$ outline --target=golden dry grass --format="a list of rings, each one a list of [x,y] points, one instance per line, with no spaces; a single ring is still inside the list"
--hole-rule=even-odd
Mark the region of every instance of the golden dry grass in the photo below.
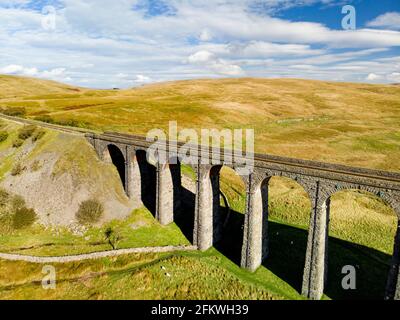
[[[255,299],[284,299],[281,293],[282,287],[288,291],[287,296],[299,300],[299,295],[275,276],[267,272],[270,281],[249,280],[245,273],[221,256],[215,253],[211,254],[193,253],[180,255],[162,254],[137,254],[75,263],[55,264],[57,285],[56,290],[44,290],[41,285],[42,275],[42,265],[23,262],[15,262],[0,260],[0,299],[100,299],[104,300],[111,299],[117,300],[134,299],[186,300],[199,299],[232,299],[236,300]],[[16,272],[9,273],[9,269]]]
[[[24,106],[27,110],[29,118],[46,114],[58,121],[73,119],[91,128],[141,134],[146,134],[148,130],[155,128],[167,129],[169,120],[177,120],[179,128],[254,128],[256,151],[293,157],[326,161],[366,167],[400,171],[400,141],[400,87],[392,85],[374,85],[354,83],[342,83],[292,79],[236,79],[180,81],[149,85],[134,89],[122,90],[93,90],[69,87],[45,81],[2,76],[0,80],[0,107]]]

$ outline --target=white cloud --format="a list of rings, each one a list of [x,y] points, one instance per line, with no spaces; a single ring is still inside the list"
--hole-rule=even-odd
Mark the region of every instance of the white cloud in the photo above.
[[[66,74],[66,68],[56,68],[49,70],[40,71],[35,67],[27,67],[20,65],[8,65],[0,69],[0,73],[4,74],[13,75],[19,75],[35,77],[46,79],[62,81],[66,81],[67,82],[73,80],[68,76]]]
[[[379,16],[373,20],[368,23],[367,22],[367,26],[372,27],[383,27],[395,30],[400,30],[400,13],[398,12],[389,12]]]
[[[234,44],[227,47],[227,51],[233,55],[245,57],[250,58],[257,58],[277,56],[281,57],[284,56],[299,56],[314,55],[318,55],[322,54],[326,52],[325,50],[317,49],[311,49],[310,45],[288,44],[281,44],[259,41],[251,41],[246,44]]]
[[[152,79],[150,77],[142,75],[137,75],[135,80],[134,81],[134,82],[139,83],[147,83],[152,81]]]
[[[129,75],[124,73],[118,73],[116,76],[116,78],[121,78],[121,79],[129,77]]]
[[[216,60],[217,58],[214,54],[208,51],[204,50],[200,51],[199,51],[189,56],[188,61],[189,63],[196,64],[204,64],[209,63]]]
[[[234,76],[239,76],[244,75],[243,69],[239,66],[228,62],[224,60],[219,58],[214,54],[206,50],[202,50],[195,53],[189,56],[187,60],[189,63],[194,64],[201,65],[214,71],[219,74],[223,75]]]
[[[292,6],[304,6],[316,3],[337,5],[334,1],[308,0],[164,0],[167,5],[176,9],[174,15],[145,16],[145,10],[132,10],[138,0],[109,1],[105,0],[61,0],[57,15],[57,28],[53,31],[44,30],[41,25],[42,14],[25,6],[0,7],[0,66],[15,66],[5,70],[14,74],[27,74],[76,83],[86,83],[92,87],[129,86],[147,82],[205,77],[246,75],[263,77],[278,76],[290,76],[323,79],[364,80],[369,73],[390,75],[399,71],[400,60],[383,60],[376,57],[384,51],[386,59],[392,59],[400,42],[400,32],[392,30],[362,29],[354,31],[333,30],[320,23],[285,20],[268,15],[269,9],[281,11]],[[266,9],[263,14],[254,9],[255,2],[262,3]],[[378,81],[387,82],[388,78],[384,76]],[[0,0],[3,4],[10,1]]]
[[[237,65],[227,63],[220,60],[219,62],[214,63],[210,65],[211,69],[218,73],[218,74],[232,76],[243,76],[245,73],[241,67]]]
[[[8,66],[1,68],[0,67],[0,72],[6,74],[15,74],[22,71],[23,69],[23,67],[19,65],[8,65]]]
[[[375,82],[380,81],[384,79],[388,81],[386,82],[396,83],[400,83],[400,72],[393,72],[391,73],[385,74],[381,74],[379,75],[374,73],[370,73],[367,77],[366,80],[368,81]]]
[[[393,73],[392,73],[388,75],[387,74],[387,79],[392,82],[399,83],[400,83],[400,72],[395,72]]]
[[[400,45],[400,33],[393,33],[383,30],[360,29],[350,32],[346,30],[332,30],[320,23],[306,22],[294,22],[265,15],[260,15],[254,12],[249,12],[248,6],[256,1],[200,1],[176,0],[164,1],[176,9],[175,14],[170,16],[157,16],[147,19],[143,16],[143,12],[130,10],[137,1],[129,0],[114,2],[102,0],[89,0],[84,2],[76,0],[64,0],[65,8],[60,14],[70,28],[86,34],[94,33],[106,36],[119,38],[123,36],[131,39],[142,39],[147,41],[173,41],[200,34],[207,40],[211,34],[213,39],[223,39],[227,41],[248,41],[285,42],[305,44],[320,43],[332,46],[352,48],[358,47],[395,46]],[[281,6],[290,1],[269,1],[269,6],[277,5]],[[296,1],[298,5],[308,1]]]
[[[213,37],[211,32],[207,29],[203,29],[205,30],[202,30],[201,35],[200,33],[199,39],[204,42],[206,42],[211,41]]]
[[[38,75],[38,71],[37,68],[27,68],[20,65],[9,65],[2,68],[0,68],[0,73],[12,75],[18,75],[33,76]]]
[[[382,76],[380,75],[378,75],[374,73],[370,73],[366,78],[367,81],[376,81],[382,79]]]
[[[26,4],[31,1],[29,0],[0,0],[0,6],[18,6],[24,4]]]
[[[304,70],[311,70],[316,68],[312,65],[308,65],[300,64],[298,65],[292,65],[288,67],[290,68]]]
[[[44,71],[43,74],[44,77],[58,77],[64,75],[66,70],[65,68],[58,68],[48,71]]]

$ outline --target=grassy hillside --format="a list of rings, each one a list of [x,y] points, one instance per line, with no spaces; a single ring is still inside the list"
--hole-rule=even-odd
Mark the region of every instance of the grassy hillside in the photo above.
[[[169,245],[191,245],[174,223],[168,226],[161,226],[153,217],[150,212],[144,209],[138,209],[133,211],[128,218],[120,220],[115,219],[101,226],[95,226],[87,228],[80,233],[75,232],[68,228],[60,226],[44,226],[39,224],[35,224],[29,227],[6,234],[1,234],[0,239],[0,252],[41,256],[58,256],[78,254],[112,250],[112,248],[105,236],[106,229],[111,228],[119,233],[121,239],[118,243],[118,249],[131,248],[166,246]]]
[[[77,88],[63,84],[52,81],[45,80],[41,80],[34,78],[0,75],[0,98],[5,99],[17,99],[23,97],[34,95],[61,94],[68,94],[85,91],[85,89]]]
[[[41,286],[42,275],[42,265],[20,262],[0,261],[0,299],[140,299],[175,299],[179,300],[194,299],[232,299],[236,300],[257,299],[303,299],[298,293],[272,273],[265,269],[252,276],[242,270],[216,251],[212,249],[205,253],[195,252],[176,254],[137,254],[77,263],[56,264],[57,278],[57,290],[43,290]],[[7,273],[9,269],[17,270],[11,274]]]
[[[25,107],[26,117],[43,119],[101,130],[111,130],[144,134],[151,128],[166,128],[168,121],[177,120],[180,127],[209,128],[255,128],[257,151],[396,171],[400,171],[400,88],[396,86],[333,83],[299,80],[240,79],[183,81],[151,85],[129,90],[90,90],[65,86],[45,81],[12,77],[0,77],[0,109],[7,110]],[[253,275],[241,270],[234,264],[237,260],[226,247],[219,247],[207,253],[194,253],[177,257],[161,256],[126,258],[114,261],[88,262],[81,265],[85,272],[81,271],[73,264],[62,267],[63,289],[52,298],[71,298],[73,290],[82,292],[81,298],[182,298],[185,291],[189,298],[298,298],[303,270],[310,211],[310,203],[305,192],[296,182],[274,176],[270,183],[269,215],[270,255],[261,268]],[[335,194],[332,200],[329,247],[329,267],[327,296],[331,298],[382,298],[397,220],[392,210],[376,197],[357,191],[348,191]],[[103,238],[104,230],[109,225],[120,229],[124,236],[121,247],[188,243],[175,224],[162,229],[146,211],[138,210],[125,220],[111,222],[102,228],[93,228],[78,237],[63,229],[53,231],[37,225],[0,238],[0,251],[45,255],[87,252],[106,249],[108,245]],[[57,151],[64,154],[57,163],[55,173],[70,172],[87,177],[87,166],[102,166],[92,158],[84,160],[77,151],[86,150],[80,141],[63,137],[69,141],[58,151],[56,134],[48,132],[40,143],[30,151],[33,158],[26,158],[29,167],[34,164],[29,162],[45,151]],[[224,167],[221,172],[221,189],[228,199],[232,212],[225,245],[234,249],[240,248],[241,223],[245,206],[245,190],[240,178],[231,170]],[[0,278],[0,298],[43,297],[35,279],[41,275],[36,265],[0,261],[0,268],[17,268],[33,270],[30,279],[17,273],[11,277]],[[0,180],[12,171],[18,149],[8,153],[17,129],[8,126],[9,138],[0,143]],[[355,265],[358,269],[358,286],[356,292],[344,292],[340,286],[342,265]],[[158,274],[165,257],[177,276],[167,280]],[[149,288],[143,292],[143,287],[134,285],[136,277],[144,278]],[[164,289],[162,297],[152,284],[161,283]],[[196,178],[187,166],[182,172],[189,177]],[[215,283],[209,283],[204,277],[209,276],[208,269]],[[221,278],[232,282],[230,289],[226,287]],[[244,291],[243,296],[235,292],[237,288]],[[260,285],[262,289],[254,289],[253,285]],[[236,280],[230,281],[232,273]],[[124,290],[117,290],[123,284]],[[82,278],[88,279],[83,285]]]
[[[180,127],[201,128],[255,128],[256,151],[301,158],[320,160],[374,168],[399,171],[400,141],[400,87],[392,85],[374,85],[354,83],[343,83],[290,79],[236,79],[183,81],[155,84],[128,90],[92,90],[69,87],[45,81],[3,76],[0,80],[0,108],[25,107],[29,118],[48,116],[54,121],[67,123],[72,120],[79,125],[97,129],[144,134],[149,130],[155,128],[167,128],[169,120],[177,120]]]

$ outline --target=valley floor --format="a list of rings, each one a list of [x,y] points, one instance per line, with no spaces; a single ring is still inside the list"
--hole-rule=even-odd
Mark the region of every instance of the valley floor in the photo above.
[[[245,299],[303,299],[300,294],[307,236],[307,229],[270,219],[269,226],[271,235],[270,244],[270,254],[262,266],[254,273],[241,269],[237,258],[240,250],[239,241],[233,237],[205,252],[143,253],[66,263],[52,263],[56,270],[57,290],[46,290],[42,288],[42,280],[44,276],[42,269],[45,264],[0,260],[0,299]],[[329,241],[329,273],[325,299],[378,299],[383,298],[387,272],[389,268],[390,255],[377,250],[332,237]],[[85,236],[75,236],[64,230],[64,236],[56,236],[56,233],[37,229],[26,230],[12,239],[0,238],[0,251],[4,252],[42,256],[65,255],[105,250],[111,250],[110,246],[101,234],[105,227],[100,229],[94,228],[88,232],[93,242],[85,240]],[[175,244],[189,244],[175,223],[165,228],[151,223],[152,216],[146,209],[134,211],[133,216],[118,224],[124,234],[131,234],[120,243],[119,248],[165,245],[175,242]],[[357,265],[357,291],[344,291],[341,286],[342,275],[341,268],[345,265]],[[132,223],[135,219],[142,222],[142,228],[132,228]],[[19,236],[22,241],[15,241]]]

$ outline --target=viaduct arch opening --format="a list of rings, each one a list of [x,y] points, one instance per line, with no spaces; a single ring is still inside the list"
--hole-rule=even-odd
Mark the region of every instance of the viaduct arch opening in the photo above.
[[[107,162],[111,163],[116,167],[124,189],[126,191],[125,170],[125,158],[121,150],[117,146],[113,144],[109,144],[104,152],[103,157]]]
[[[191,166],[185,164],[178,158],[172,158],[170,162],[169,168],[171,172],[173,187],[173,195],[174,211],[173,216],[174,221],[186,238],[192,243],[194,242],[195,209],[196,189],[196,174]]]
[[[389,204],[373,193],[361,190],[351,189],[345,189],[332,194],[326,201],[328,219],[326,251],[325,258],[325,280],[324,293],[334,299],[381,299],[385,298],[394,246],[395,238],[399,223],[399,218]],[[345,275],[341,272],[344,266],[354,267],[355,275],[355,289],[345,290],[342,286],[342,280]],[[358,237],[353,237],[355,231]]]
[[[259,187],[261,192],[258,197],[262,204],[263,219],[262,224],[263,232],[262,255],[263,265],[279,277],[284,280],[299,292],[301,292],[307,244],[309,220],[311,209],[311,201],[308,194],[300,184],[293,179],[282,176],[274,176],[265,178]]]
[[[154,217],[156,214],[156,200],[157,178],[157,172],[155,164],[149,163],[147,159],[147,155],[146,151],[142,150],[138,150],[136,153],[136,160],[138,165],[140,176],[140,199],[143,204],[151,213]]]
[[[214,166],[210,171],[210,177],[212,185],[214,202],[213,219],[213,235],[215,248],[232,261],[239,265],[241,261],[241,254],[243,242],[243,231],[245,214],[246,198],[246,189],[242,178],[238,175],[236,171],[227,166]]]

